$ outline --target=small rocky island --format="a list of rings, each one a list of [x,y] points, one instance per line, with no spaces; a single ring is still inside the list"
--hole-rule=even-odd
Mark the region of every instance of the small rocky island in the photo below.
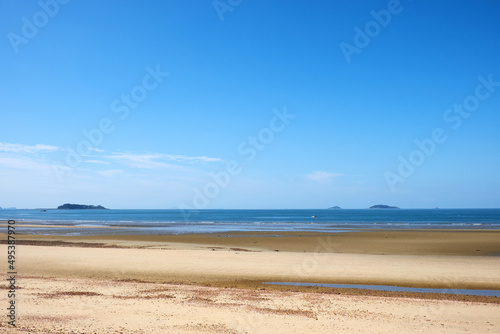
[[[106,208],[100,205],[94,206],[95,205],[91,205],[73,204],[67,203],[57,207],[57,209],[85,209],[100,210],[104,210],[108,208]]]
[[[399,209],[399,207],[393,206],[384,205],[378,204],[380,205],[374,205],[369,208],[370,209]]]
[[[332,206],[334,207],[330,207],[327,209],[341,209],[341,207],[337,206]]]

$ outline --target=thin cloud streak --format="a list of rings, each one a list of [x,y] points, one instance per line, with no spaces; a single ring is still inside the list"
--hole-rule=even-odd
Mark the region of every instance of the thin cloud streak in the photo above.
[[[123,170],[107,170],[103,171],[100,171],[96,173],[98,174],[105,177],[114,177],[120,175],[122,175],[126,172]]]
[[[103,164],[108,164],[110,163],[106,161],[94,160],[87,160],[84,162],[88,163]]]
[[[179,162],[186,161],[192,163],[198,163],[217,162],[222,160],[218,158],[213,158],[202,156],[197,157],[193,157],[178,155],[171,155],[158,153],[142,154],[118,153],[112,153],[114,154],[106,157],[112,159],[116,161],[120,161],[132,167],[139,168],[147,169],[168,168],[178,168],[178,166],[167,163],[164,161],[172,161]]]
[[[39,171],[51,168],[51,165],[47,163],[36,160],[26,157],[20,156],[22,157],[0,157],[0,166],[12,169],[21,170],[30,170]]]
[[[306,177],[310,180],[322,183],[326,183],[331,182],[338,177],[343,176],[343,174],[339,173],[331,173],[323,171],[316,171],[312,173],[307,175]]]
[[[4,143],[0,143],[0,151],[5,152],[15,152],[20,153],[18,152],[31,153],[36,153],[42,151],[55,151],[59,149],[57,146],[40,144],[32,145],[33,146],[20,144]]]

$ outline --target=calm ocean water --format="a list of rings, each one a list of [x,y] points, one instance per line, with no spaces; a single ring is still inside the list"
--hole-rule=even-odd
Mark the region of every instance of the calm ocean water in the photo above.
[[[44,212],[37,210],[0,210],[0,220],[12,219],[21,222],[17,226],[17,233],[56,235],[140,234],[166,234],[205,233],[235,231],[301,231],[324,232],[341,232],[361,230],[384,229],[500,229],[500,209],[379,209],[357,209],[323,210],[303,209],[305,210],[205,210],[193,211],[171,210],[48,210]],[[32,227],[24,227],[22,222],[37,222],[43,225],[70,225],[74,228]],[[98,226],[122,227],[118,229],[103,229]]]

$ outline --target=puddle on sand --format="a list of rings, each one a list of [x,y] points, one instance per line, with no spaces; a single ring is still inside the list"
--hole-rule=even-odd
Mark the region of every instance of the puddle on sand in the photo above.
[[[378,285],[366,285],[344,284],[334,284],[312,283],[290,282],[263,282],[266,284],[282,285],[301,286],[313,286],[333,288],[346,288],[363,289],[383,291],[409,292],[424,293],[435,293],[452,294],[463,295],[486,296],[491,296],[500,297],[500,290],[486,290],[464,289],[446,289],[424,288],[416,288],[392,286]]]

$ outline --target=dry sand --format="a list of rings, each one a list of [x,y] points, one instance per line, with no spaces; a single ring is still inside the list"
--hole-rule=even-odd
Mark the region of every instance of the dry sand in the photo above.
[[[0,325],[0,331],[40,333],[355,333],[500,333],[500,297],[470,297],[436,294],[394,293],[309,287],[304,288],[262,285],[265,281],[278,281],[392,285],[426,287],[500,289],[500,256],[500,233],[491,231],[381,231],[334,234],[288,233],[276,238],[272,233],[231,233],[207,235],[167,236],[121,236],[75,237],[17,236],[17,281],[18,331],[8,328],[5,319]],[[2,274],[7,272],[6,261],[2,261]],[[5,293],[0,300],[7,305]],[[6,235],[0,235],[0,240],[6,240]]]
[[[112,281],[51,278],[21,278],[19,294],[19,324],[17,333],[287,333],[486,333],[499,333],[499,306],[494,304],[365,296],[347,296],[309,292],[293,292],[206,287],[182,285],[118,282]],[[2,322],[0,332],[6,331],[6,325]]]

